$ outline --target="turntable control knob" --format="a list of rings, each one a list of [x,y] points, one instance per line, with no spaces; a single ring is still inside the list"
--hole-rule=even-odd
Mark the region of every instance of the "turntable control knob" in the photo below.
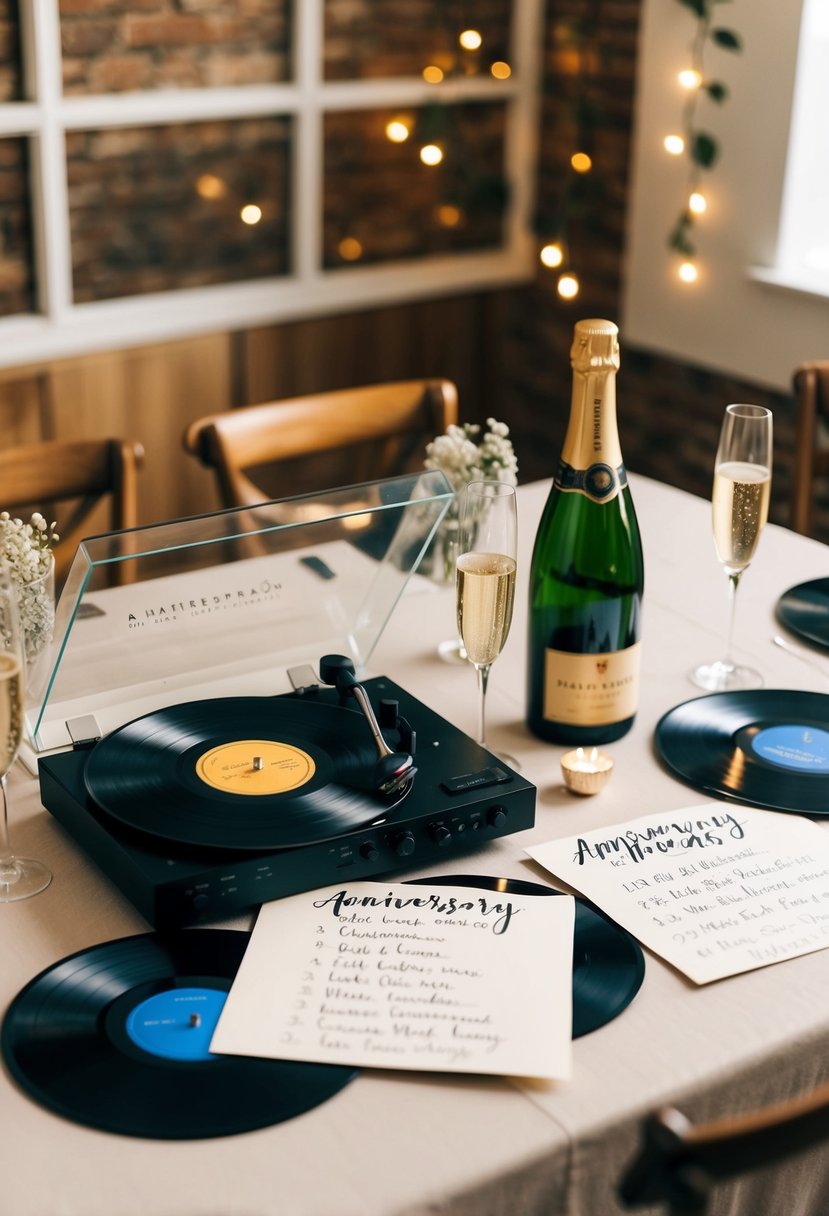
[[[400,832],[393,838],[392,842],[395,853],[401,857],[407,856],[413,853],[416,845],[414,834],[409,830]]]
[[[452,839],[452,832],[445,825],[437,824],[430,827],[430,834],[433,841],[438,847],[448,845]]]
[[[207,894],[203,893],[197,893],[192,898],[191,902],[194,909],[201,912],[209,903],[209,898]]]
[[[488,809],[486,816],[487,824],[492,827],[499,828],[505,824],[507,817],[507,813],[504,807],[500,805],[495,805]]]
[[[365,860],[373,862],[379,857],[379,850],[374,842],[370,841],[367,841],[360,846],[360,856]]]

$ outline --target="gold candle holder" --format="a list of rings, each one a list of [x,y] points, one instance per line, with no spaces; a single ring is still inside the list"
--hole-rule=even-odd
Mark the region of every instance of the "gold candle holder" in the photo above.
[[[592,795],[598,793],[607,782],[613,767],[613,762],[611,758],[594,747],[588,750],[581,746],[562,755],[561,766],[564,781],[568,789],[579,795]]]

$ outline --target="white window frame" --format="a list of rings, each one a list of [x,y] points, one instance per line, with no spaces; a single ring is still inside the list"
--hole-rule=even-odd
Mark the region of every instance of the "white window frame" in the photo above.
[[[62,96],[59,0],[30,0],[20,6],[27,101],[0,104],[0,137],[20,136],[30,140],[32,217],[37,313],[0,319],[0,367],[300,318],[523,282],[535,272],[536,244],[532,231],[533,184],[537,142],[542,0],[513,0],[511,75],[505,82],[482,76],[450,79],[435,87],[415,78],[327,82],[323,78],[323,0],[294,0],[294,80],[285,84],[152,91],[77,97]],[[273,278],[78,304],[73,303],[65,135],[73,131],[265,116],[290,116],[294,124],[291,177],[292,207],[290,274]],[[505,170],[509,185],[504,244],[496,251],[430,256],[376,266],[321,268],[321,202],[324,114],[335,111],[416,106],[439,99],[447,103],[498,101],[506,103]]]

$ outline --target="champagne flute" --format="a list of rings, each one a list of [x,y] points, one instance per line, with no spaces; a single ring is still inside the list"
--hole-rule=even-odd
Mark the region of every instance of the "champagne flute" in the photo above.
[[[457,625],[470,663],[475,667],[478,685],[478,719],[477,742],[487,748],[485,724],[486,693],[491,665],[501,652],[507,640],[512,619],[516,574],[517,528],[516,494],[513,486],[497,481],[474,481],[467,486],[462,499],[456,579]],[[517,762],[510,756],[500,755],[501,760],[517,768]]]
[[[767,520],[770,500],[772,457],[772,413],[764,407],[746,404],[731,404],[726,407],[715,464],[712,500],[714,541],[717,555],[729,580],[729,623],[725,657],[696,667],[689,676],[697,686],[712,692],[750,689],[762,686],[763,678],[759,672],[737,664],[732,656],[737,588],[742,575],[753,558],[761,531]]]
[[[0,823],[0,903],[20,900],[43,891],[51,883],[52,873],[39,861],[15,857],[11,847],[8,820],[9,797],[8,792],[8,774],[17,756],[22,736],[24,707],[25,672],[26,668],[22,633],[19,622],[15,588],[6,571],[0,571],[0,787],[3,805]]]

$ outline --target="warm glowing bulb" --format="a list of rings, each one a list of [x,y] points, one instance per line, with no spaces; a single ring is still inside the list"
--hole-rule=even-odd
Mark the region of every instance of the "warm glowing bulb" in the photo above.
[[[444,73],[442,69],[436,65],[432,64],[424,67],[422,74],[424,80],[428,83],[436,84],[442,82],[444,78]]]
[[[575,172],[582,174],[589,172],[592,167],[592,161],[589,155],[583,152],[576,152],[571,157],[571,166]]]
[[[692,283],[696,281],[698,277],[698,271],[696,266],[693,262],[687,261],[679,265],[678,274],[680,279],[686,283]]]
[[[341,258],[347,261],[357,261],[362,255],[363,251],[363,247],[360,241],[356,238],[352,236],[347,236],[342,238],[338,245],[338,251]]]
[[[459,44],[466,50],[476,50],[480,48],[482,44],[482,37],[479,31],[472,29],[466,29],[459,34]]]
[[[680,72],[678,76],[678,80],[681,86],[686,89],[691,90],[699,87],[702,82],[702,75],[697,69],[685,69]]]
[[[496,61],[491,64],[490,69],[491,74],[494,78],[503,80],[510,78],[512,69],[506,61]]]
[[[421,147],[419,155],[423,164],[430,166],[437,166],[443,159],[443,151],[437,144],[428,144]]]
[[[690,210],[696,214],[701,214],[705,212],[707,208],[707,201],[704,195],[698,192],[694,192],[690,195],[688,205]]]
[[[551,243],[544,246],[541,250],[539,255],[542,264],[550,268],[555,268],[561,266],[563,259],[563,251],[561,247],[558,243]]]
[[[247,204],[241,210],[240,217],[245,224],[250,225],[256,225],[262,218],[262,210],[257,204]]]
[[[579,284],[575,275],[569,274],[563,274],[558,281],[557,288],[559,295],[566,299],[572,299],[578,294],[579,288]]]
[[[441,225],[448,228],[452,228],[456,227],[460,224],[462,217],[462,212],[457,206],[450,204],[442,204],[436,208],[436,218]]]
[[[680,135],[672,134],[665,137],[664,144],[666,151],[673,155],[681,155],[685,147],[685,141]]]
[[[219,199],[225,196],[227,190],[226,183],[220,178],[213,174],[203,174],[197,179],[196,186],[196,190],[201,198],[213,200]]]
[[[391,120],[386,124],[385,131],[387,137],[391,142],[398,143],[406,142],[410,134],[410,128],[407,122],[399,118]]]

